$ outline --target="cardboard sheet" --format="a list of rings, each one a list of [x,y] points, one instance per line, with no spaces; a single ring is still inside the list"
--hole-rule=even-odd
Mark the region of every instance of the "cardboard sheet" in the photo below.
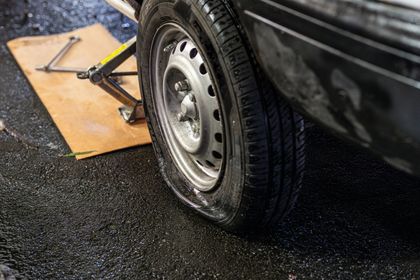
[[[117,111],[121,104],[99,88],[93,85],[87,80],[78,80],[74,73],[48,73],[36,71],[34,67],[47,64],[68,41],[71,35],[78,35],[82,40],[74,45],[59,63],[60,66],[86,68],[96,63],[105,57],[121,45],[102,25],[94,25],[64,34],[45,36],[19,38],[8,42],[8,46],[23,71],[71,149],[73,153],[89,153],[76,156],[78,160],[121,149],[150,143],[151,141],[145,121],[141,121],[133,125],[126,124]],[[139,98],[140,96],[137,77],[124,77],[123,87],[129,92]],[[127,71],[136,71],[136,62],[134,57],[124,63],[118,70]]]

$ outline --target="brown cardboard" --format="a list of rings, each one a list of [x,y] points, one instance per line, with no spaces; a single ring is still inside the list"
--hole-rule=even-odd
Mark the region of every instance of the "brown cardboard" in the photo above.
[[[71,149],[73,153],[94,152],[76,156],[78,160],[117,150],[150,143],[151,141],[145,121],[141,121],[133,125],[126,124],[116,110],[122,105],[106,93],[86,80],[78,80],[74,73],[48,73],[36,71],[34,67],[46,64],[67,43],[70,36],[75,35],[81,37],[82,41],[75,44],[72,48],[59,63],[60,66],[85,68],[95,64],[121,45],[103,26],[97,24],[67,33],[56,35],[19,38],[8,42],[8,46],[23,71]],[[138,98],[140,97],[137,77],[124,77],[123,87]],[[136,70],[136,63],[135,58],[131,58],[117,70],[130,71]]]

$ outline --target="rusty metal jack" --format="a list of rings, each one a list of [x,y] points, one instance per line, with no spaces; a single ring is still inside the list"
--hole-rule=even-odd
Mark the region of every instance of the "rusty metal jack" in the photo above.
[[[142,101],[135,98],[124,89],[115,81],[115,77],[139,75],[136,71],[130,72],[114,72],[115,69],[119,67],[122,63],[136,53],[136,38],[134,37],[97,64],[91,67],[86,71],[78,73],[77,76],[80,79],[89,79],[93,84],[98,86],[124,105],[125,106],[119,108],[119,111],[124,120],[129,123],[133,123],[138,120],[144,118],[144,110]]]

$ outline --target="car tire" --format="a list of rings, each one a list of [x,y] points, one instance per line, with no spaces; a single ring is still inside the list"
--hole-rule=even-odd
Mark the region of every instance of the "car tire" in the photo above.
[[[163,177],[171,189],[182,202],[201,215],[230,231],[239,231],[265,228],[275,225],[287,215],[295,203],[301,184],[304,165],[304,122],[276,93],[260,71],[232,8],[223,0],[150,0],[144,1],[139,17],[138,50],[139,73],[146,116],[156,155]]]

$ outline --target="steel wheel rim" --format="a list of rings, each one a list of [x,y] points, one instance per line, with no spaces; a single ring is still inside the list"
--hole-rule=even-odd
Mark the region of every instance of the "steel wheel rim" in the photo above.
[[[187,32],[179,26],[173,23],[162,26],[156,33],[151,52],[152,86],[152,93],[155,104],[156,114],[164,137],[176,166],[181,172],[192,184],[198,191],[209,191],[215,188],[220,177],[225,158],[223,142],[223,125],[220,107],[216,95],[216,90],[206,64],[199,50]]]

